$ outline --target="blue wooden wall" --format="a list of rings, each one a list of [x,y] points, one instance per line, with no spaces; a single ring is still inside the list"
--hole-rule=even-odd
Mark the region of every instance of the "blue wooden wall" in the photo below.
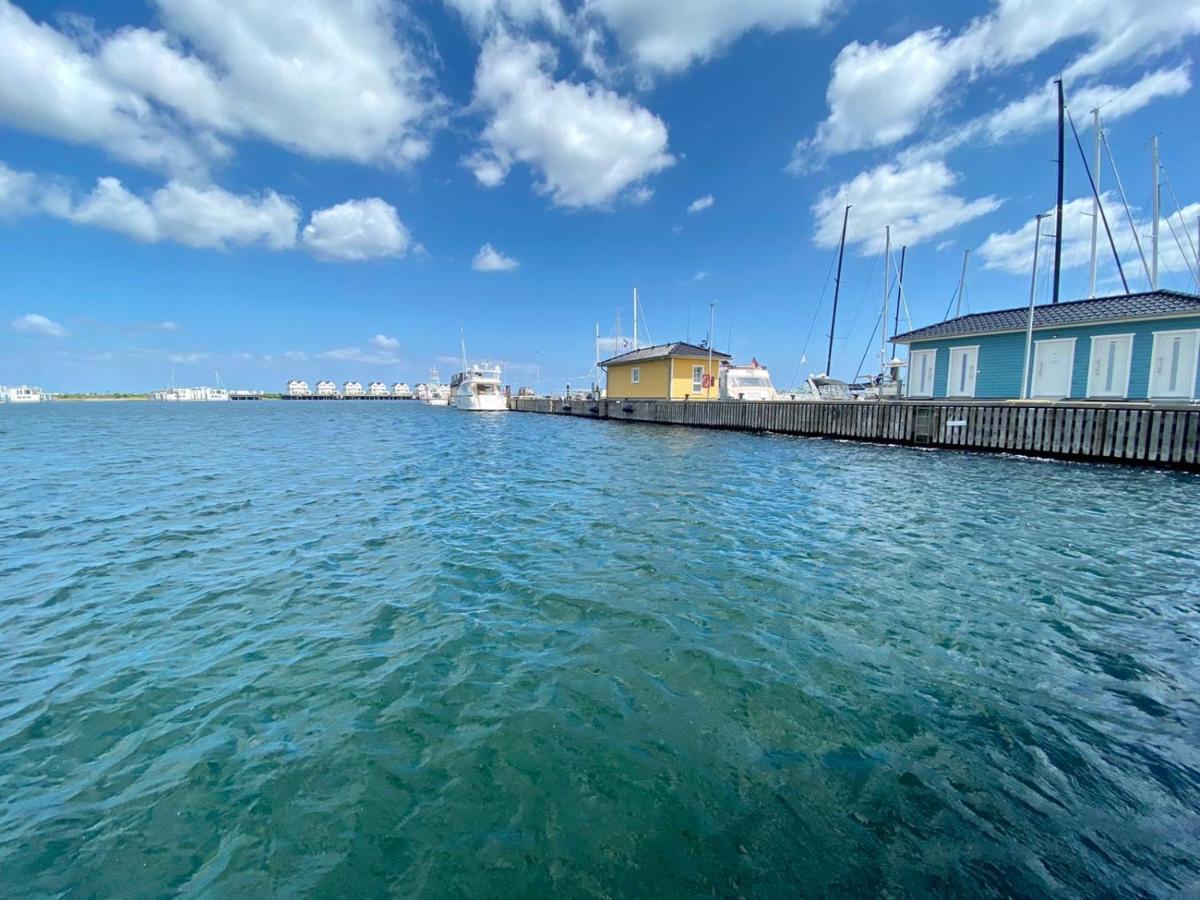
[[[912,342],[910,350],[937,349],[933,398],[946,398],[950,348],[977,345],[979,349],[975,397],[982,399],[1011,399],[1020,397],[1026,338],[1025,332],[972,335],[946,339]],[[1182,317],[1155,320],[1034,329],[1034,341],[1061,338],[1076,338],[1071,394],[1072,399],[1086,399],[1092,336],[1130,333],[1134,335],[1128,399],[1147,399],[1154,331],[1200,329],[1200,317]],[[1200,398],[1200,366],[1197,366],[1197,394]]]

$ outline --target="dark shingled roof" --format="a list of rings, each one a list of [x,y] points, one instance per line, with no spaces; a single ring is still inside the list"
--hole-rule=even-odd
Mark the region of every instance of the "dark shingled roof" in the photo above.
[[[1080,325],[1094,322],[1127,319],[1141,319],[1192,312],[1200,316],[1200,295],[1168,290],[1104,297],[1035,306],[1034,329]],[[965,315],[926,327],[913,330],[896,336],[894,340],[899,343],[1000,332],[1025,330],[1028,325],[1028,305],[1017,308]]]
[[[708,357],[709,349],[684,342],[675,342],[666,344],[649,346],[625,353],[600,362],[600,366],[646,361],[676,357]],[[713,350],[712,357],[720,359],[731,359],[730,355]]]

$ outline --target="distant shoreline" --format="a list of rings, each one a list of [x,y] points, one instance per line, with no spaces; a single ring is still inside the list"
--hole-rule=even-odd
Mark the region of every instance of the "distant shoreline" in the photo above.
[[[54,398],[54,402],[103,402],[126,401],[147,401],[151,398],[149,394],[110,394],[88,395],[57,394]]]

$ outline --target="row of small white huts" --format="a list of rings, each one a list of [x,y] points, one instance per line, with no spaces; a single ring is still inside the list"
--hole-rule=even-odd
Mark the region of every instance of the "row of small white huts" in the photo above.
[[[301,380],[292,380],[287,383],[286,395],[295,397],[302,396],[345,396],[385,396],[412,397],[413,393],[407,383],[393,383],[390,389],[385,382],[372,382],[364,389],[362,383],[355,381],[348,381],[343,384],[340,393],[335,382],[325,380],[317,382],[315,391],[310,389],[308,382]]]

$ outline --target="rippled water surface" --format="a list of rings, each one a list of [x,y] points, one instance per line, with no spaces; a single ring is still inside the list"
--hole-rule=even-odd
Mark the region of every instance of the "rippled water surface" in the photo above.
[[[403,403],[62,404],[0,408],[0,890],[5,896],[409,896],[1182,895],[1200,891],[1200,479],[1181,474],[513,414],[473,415]]]

